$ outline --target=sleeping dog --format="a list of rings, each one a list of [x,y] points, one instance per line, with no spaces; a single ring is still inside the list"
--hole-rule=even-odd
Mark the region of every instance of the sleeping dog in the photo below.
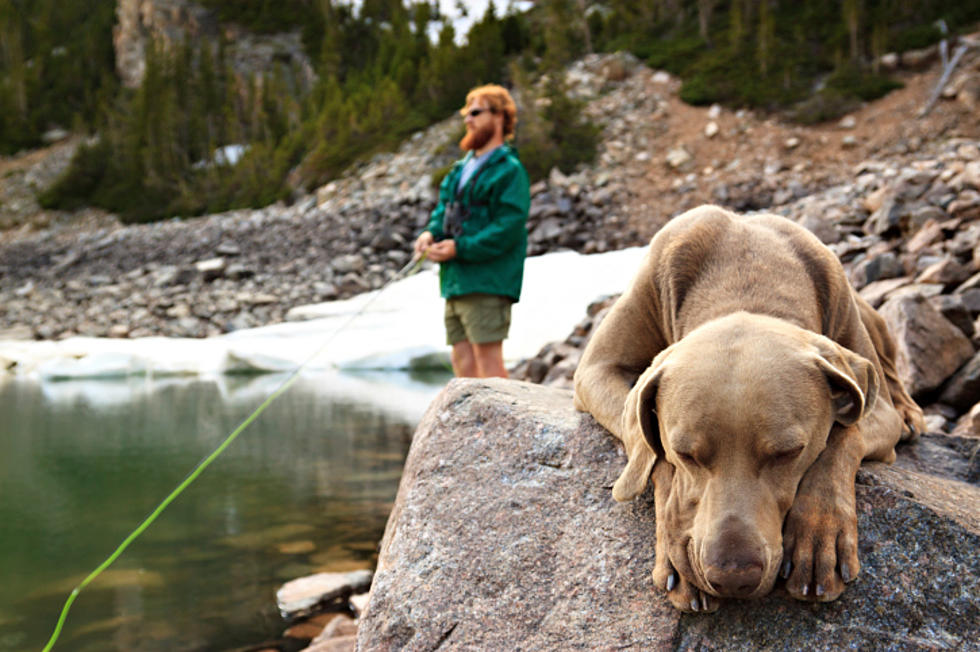
[[[654,580],[677,609],[694,612],[715,611],[723,598],[756,598],[768,593],[781,573],[790,594],[800,600],[835,600],[859,571],[854,480],[861,460],[893,461],[897,441],[915,438],[924,426],[922,413],[903,387],[895,371],[895,346],[882,319],[851,287],[836,256],[806,229],[775,215],[739,216],[715,206],[702,206],[674,219],[654,237],[638,272],[589,341],[575,375],[575,403],[622,441],[629,461],[613,487],[614,499],[625,502],[643,492],[652,477],[657,517]]]

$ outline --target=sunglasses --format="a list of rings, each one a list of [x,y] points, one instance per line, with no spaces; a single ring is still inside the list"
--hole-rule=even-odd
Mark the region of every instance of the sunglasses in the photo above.
[[[465,115],[472,118],[475,118],[485,112],[495,113],[493,109],[475,108],[468,111]]]

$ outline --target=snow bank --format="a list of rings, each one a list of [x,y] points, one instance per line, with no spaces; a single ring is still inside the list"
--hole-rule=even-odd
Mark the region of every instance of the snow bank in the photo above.
[[[293,321],[202,339],[163,338],[115,339],[77,337],[57,342],[0,341],[0,358],[13,362],[12,373],[45,381],[55,380],[143,376],[219,375],[247,372],[287,372],[305,363],[305,373],[321,373],[328,370],[405,369],[424,363],[448,365],[448,348],[444,341],[443,302],[439,296],[437,270],[433,266],[384,289],[345,300],[294,308],[288,316]],[[587,256],[567,251],[527,259],[522,299],[513,309],[511,335],[503,347],[509,363],[534,355],[546,342],[564,339],[585,313],[586,306],[600,296],[621,292],[637,268],[645,247]]]

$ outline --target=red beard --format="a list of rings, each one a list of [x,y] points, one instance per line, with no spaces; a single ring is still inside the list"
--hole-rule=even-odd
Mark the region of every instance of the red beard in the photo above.
[[[493,124],[474,130],[468,130],[466,134],[461,140],[459,144],[460,148],[464,151],[475,151],[479,150],[489,142],[493,138],[495,131]]]

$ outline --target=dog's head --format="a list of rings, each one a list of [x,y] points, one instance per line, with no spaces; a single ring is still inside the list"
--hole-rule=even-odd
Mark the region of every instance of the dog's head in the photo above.
[[[721,597],[756,597],[771,591],[782,556],[782,525],[803,475],[825,447],[831,427],[854,425],[876,401],[879,380],[871,362],[824,337],[770,317],[740,313],[709,322],[659,354],[630,391],[624,408],[623,431],[629,462],[613,488],[616,500],[628,500],[643,491],[655,462],[675,466],[665,512],[656,514],[663,522],[671,564],[687,579],[707,593]]]

